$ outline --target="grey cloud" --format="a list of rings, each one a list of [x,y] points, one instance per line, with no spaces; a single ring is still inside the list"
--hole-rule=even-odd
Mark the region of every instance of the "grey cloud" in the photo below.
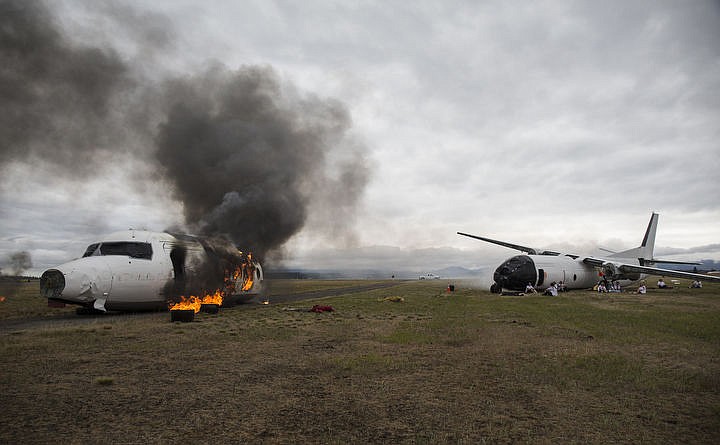
[[[306,221],[301,235],[337,244],[395,243],[404,247],[456,244],[456,226],[517,227],[517,220],[539,214],[561,222],[571,217],[579,223],[637,214],[655,207],[666,213],[717,214],[720,160],[715,137],[720,120],[720,48],[717,2],[544,2],[530,6],[520,2],[438,2],[337,4],[314,3],[300,6],[291,2],[249,4],[153,3],[156,15],[144,14],[149,7],[138,0],[133,3],[63,3],[76,19],[91,10],[100,25],[93,32],[47,26],[71,36],[70,53],[87,47],[86,42],[113,42],[116,46],[99,44],[102,54],[126,67],[88,124],[111,121],[108,133],[86,132],[80,146],[96,144],[105,155],[110,142],[153,165],[159,125],[178,130],[193,111],[171,114],[169,77],[178,85],[178,100],[210,112],[203,120],[211,136],[222,140],[237,127],[239,111],[223,112],[221,107],[241,99],[222,96],[223,87],[249,67],[189,70],[211,56],[231,67],[246,63],[273,65],[266,87],[279,86],[279,94],[268,93],[271,118],[284,115],[294,133],[303,104],[316,102],[324,110],[341,110],[346,116],[321,113],[319,132],[340,142],[320,141],[324,172],[290,180],[301,187],[278,198],[308,204],[294,219]],[[189,196],[188,224],[211,227],[209,215],[262,199],[251,183],[241,189],[207,185],[209,202],[194,199],[188,184],[205,184],[169,164],[187,183],[172,186],[176,197]],[[337,94],[347,105],[336,106],[328,99],[293,90],[288,79],[296,79],[306,90]],[[26,145],[38,156],[67,159],[43,147],[44,135],[28,137]],[[563,238],[549,225],[524,227],[539,241]],[[354,147],[354,132],[370,138],[366,148]],[[60,155],[73,138],[68,132],[59,141]],[[70,116],[81,117],[90,107],[70,108]],[[697,237],[712,236],[715,228],[707,223]],[[146,184],[144,171],[133,178],[139,190]],[[342,230],[356,221],[363,229],[357,234]],[[59,117],[48,120],[51,131],[68,119]],[[607,227],[588,234],[591,239],[606,236]],[[227,144],[217,151],[243,157]],[[291,154],[287,157],[305,168],[304,158]],[[72,99],[79,93],[71,88],[61,97]],[[13,158],[27,161],[27,156],[15,150]],[[234,157],[227,164],[242,167],[242,162]],[[367,212],[358,212],[359,204],[367,204]],[[363,184],[370,187],[363,203]],[[94,20],[80,23],[91,30]],[[79,160],[69,156],[67,166]],[[3,184],[4,189],[23,190]]]
[[[720,249],[720,244],[711,244],[707,245],[686,248],[658,247],[654,255],[659,257],[663,255],[669,256],[672,255],[683,255],[700,254],[717,253]]]

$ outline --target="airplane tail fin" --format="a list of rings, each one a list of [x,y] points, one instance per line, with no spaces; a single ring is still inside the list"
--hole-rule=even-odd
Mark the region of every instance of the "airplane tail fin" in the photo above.
[[[652,262],[654,253],[654,247],[659,215],[653,212],[652,214],[641,245],[635,248],[613,254],[609,257],[626,258],[635,258]]]

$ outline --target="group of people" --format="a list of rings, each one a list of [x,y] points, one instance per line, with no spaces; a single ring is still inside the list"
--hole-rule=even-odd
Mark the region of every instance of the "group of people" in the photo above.
[[[622,292],[620,282],[616,280],[609,282],[605,279],[603,279],[596,285],[594,289],[601,293],[618,293]],[[562,281],[556,282],[553,281],[547,289],[543,293],[544,295],[557,296],[559,292],[568,291],[565,285]],[[642,294],[647,294],[647,287],[645,281],[643,280],[635,293]],[[657,283],[658,289],[671,289],[665,282],[663,278],[660,278]],[[538,293],[534,286],[529,282],[526,287],[525,293]],[[702,282],[695,279],[689,287],[692,288],[702,288]]]
[[[657,289],[672,289],[672,287],[667,285],[662,277],[657,281]],[[647,289],[644,279],[636,292],[639,294],[647,294]],[[702,281],[694,280],[689,287],[692,288],[702,288]]]
[[[565,284],[561,281],[557,282],[553,281],[547,289],[542,293],[545,295],[554,296],[558,296],[558,293],[567,291]],[[537,293],[537,291],[530,282],[526,285],[525,293]]]
[[[618,293],[623,292],[619,281],[616,280],[609,282],[606,280],[601,280],[595,287],[598,292],[603,293],[610,292],[614,293]]]
[[[665,282],[663,278],[660,278],[657,283],[657,287],[660,289],[670,289],[673,287],[668,286]],[[698,280],[694,280],[690,285],[689,288],[702,288],[702,282]],[[678,283],[677,281],[676,284]]]

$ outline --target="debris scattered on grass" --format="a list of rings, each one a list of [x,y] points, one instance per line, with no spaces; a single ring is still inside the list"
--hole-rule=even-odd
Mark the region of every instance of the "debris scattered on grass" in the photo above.
[[[300,312],[312,312],[316,313],[329,312],[334,312],[334,308],[331,306],[315,305],[311,308],[297,308],[289,307],[283,308],[283,311]]]
[[[97,377],[94,379],[94,383],[98,385],[105,386],[109,386],[114,384],[114,380],[116,380],[112,377]]]
[[[387,301],[392,302],[397,302],[401,303],[405,302],[405,299],[403,297],[399,296],[388,296],[379,301],[383,302]]]

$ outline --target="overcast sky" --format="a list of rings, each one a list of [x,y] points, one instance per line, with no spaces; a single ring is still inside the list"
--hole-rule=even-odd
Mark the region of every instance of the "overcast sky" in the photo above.
[[[720,3],[714,1],[466,1],[206,1],[51,2],[53,14],[64,36],[79,45],[110,47],[147,80],[194,75],[217,63],[232,71],[246,65],[269,66],[301,95],[342,102],[352,119],[347,135],[362,151],[369,174],[355,210],[344,223],[350,235],[328,238],[325,220],[334,218],[332,211],[311,208],[304,228],[284,245],[288,265],[308,267],[348,266],[368,267],[374,258],[394,258],[418,269],[492,264],[514,252],[455,235],[463,231],[523,244],[572,251],[596,247],[629,248],[639,244],[652,210],[661,214],[656,246],[677,259],[720,259]],[[0,256],[29,250],[36,270],[79,256],[85,246],[102,234],[131,227],[159,230],[183,224],[183,208],[163,181],[137,183],[144,166],[111,157],[98,167],[103,174],[85,175],[79,164],[76,178],[55,177],[52,165],[11,157],[0,180]],[[14,149],[1,140],[4,158]]]

